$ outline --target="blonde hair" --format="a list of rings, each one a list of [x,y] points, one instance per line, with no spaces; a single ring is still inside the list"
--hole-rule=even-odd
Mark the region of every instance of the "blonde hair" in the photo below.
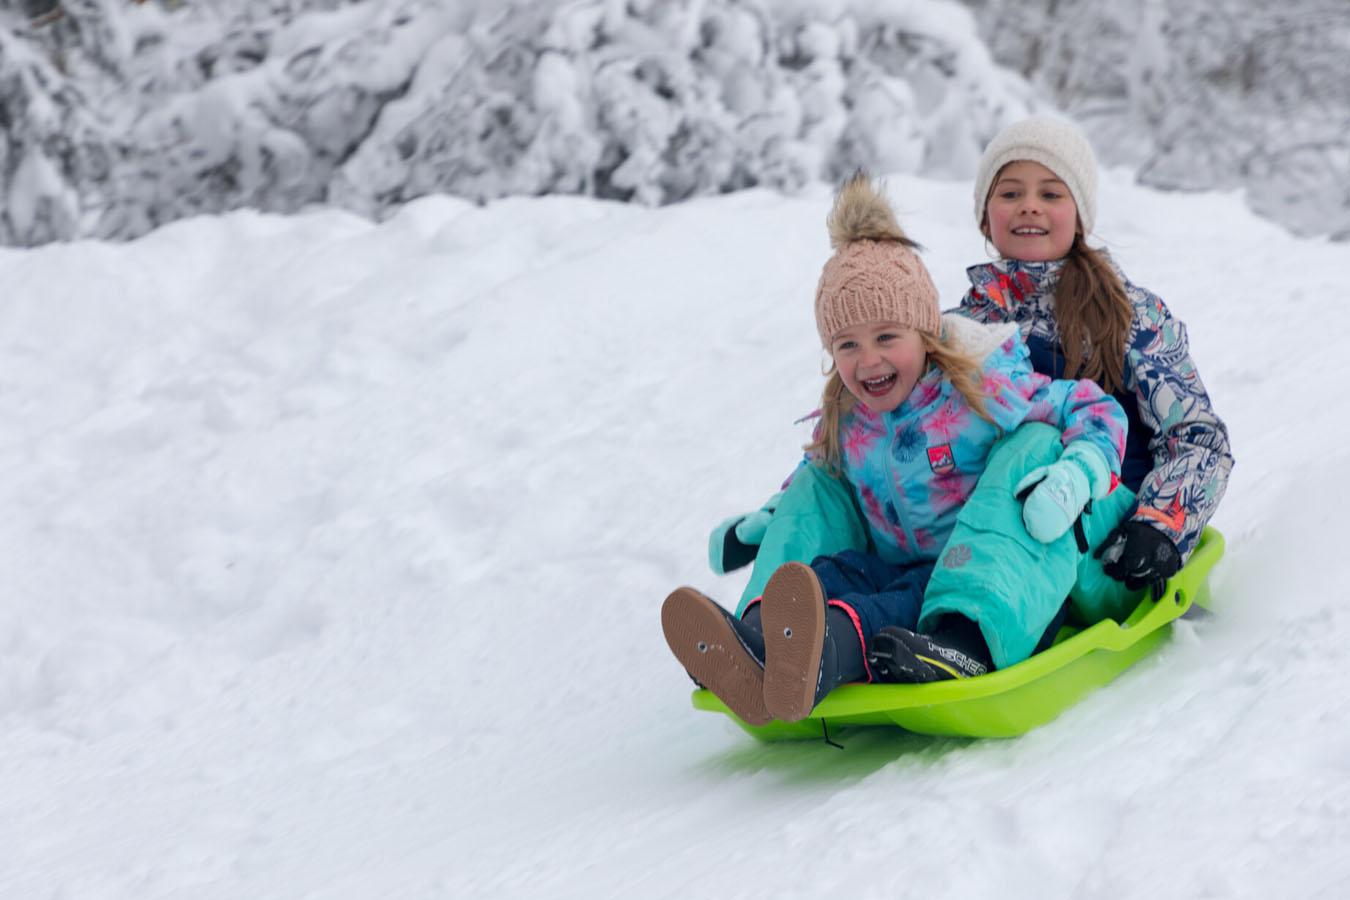
[[[822,396],[820,414],[812,441],[804,447],[815,463],[836,475],[842,471],[841,425],[858,401],[848,390],[836,366],[832,361]],[[929,365],[938,369],[980,417],[993,424],[985,402],[982,360],[957,347],[945,326],[940,337],[920,332]]]

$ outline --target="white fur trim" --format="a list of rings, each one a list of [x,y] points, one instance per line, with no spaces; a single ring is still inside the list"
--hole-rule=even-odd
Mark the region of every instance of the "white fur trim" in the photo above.
[[[1010,338],[1021,333],[1017,323],[981,323],[955,312],[949,312],[942,315],[943,331],[952,345],[957,349],[982,361]]]

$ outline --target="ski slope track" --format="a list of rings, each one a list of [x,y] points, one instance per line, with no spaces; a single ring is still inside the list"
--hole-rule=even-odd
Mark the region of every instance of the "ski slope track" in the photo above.
[[[1343,517],[1350,511],[1347,322],[1340,303],[1350,245],[1292,238],[1228,194],[1162,195],[1105,172],[1098,232],[1134,280],[1160,294],[1189,326],[1193,354],[1232,436],[1238,466],[1216,521],[1229,547],[1212,580],[1218,616],[1181,624],[1171,644],[1049,725],[1013,741],[938,740],[882,731],[842,736],[842,744],[757,745],[725,719],[690,709],[690,682],[665,649],[657,612],[667,592],[685,582],[733,603],[747,573],[715,578],[704,563],[706,532],[724,516],[758,506],[796,462],[823,378],[811,302],[827,244],[828,185],[788,197],[753,191],[652,209],[573,198],[512,199],[480,207],[443,197],[420,200],[379,225],[332,210],[285,218],[246,213],[177,222],[130,244],[77,243],[0,252],[0,585],[0,898],[344,898],[1034,898],[1344,897],[1350,894],[1350,588]],[[950,308],[965,290],[964,267],[987,258],[970,215],[969,184],[894,176],[887,187]]]

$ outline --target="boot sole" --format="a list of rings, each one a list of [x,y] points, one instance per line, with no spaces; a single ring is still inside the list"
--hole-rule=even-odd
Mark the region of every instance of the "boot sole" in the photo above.
[[[771,718],[765,706],[763,691],[764,681],[763,668],[743,644],[722,610],[710,599],[691,588],[682,587],[671,593],[663,603],[661,616],[664,635],[673,654],[695,680],[722,700],[735,715],[751,726],[767,724]]]
[[[825,601],[817,579],[809,567],[798,563],[788,563],[778,569],[766,584],[762,599],[761,623],[765,639],[764,702],[770,715],[783,721],[796,722],[806,718],[814,707],[825,634]]]

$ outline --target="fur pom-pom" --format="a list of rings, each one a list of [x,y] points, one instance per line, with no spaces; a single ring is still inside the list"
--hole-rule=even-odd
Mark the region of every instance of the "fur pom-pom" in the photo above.
[[[859,170],[845,182],[838,192],[827,220],[827,224],[832,248],[837,250],[854,241],[867,240],[898,242],[915,249],[917,245],[904,234],[886,197],[865,172]]]

